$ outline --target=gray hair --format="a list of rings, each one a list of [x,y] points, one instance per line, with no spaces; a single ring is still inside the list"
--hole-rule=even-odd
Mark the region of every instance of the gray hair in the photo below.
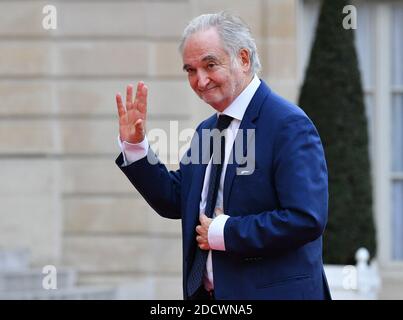
[[[252,37],[250,29],[242,19],[227,12],[222,11],[222,12],[210,14],[204,14],[197,17],[190,21],[183,33],[179,48],[182,55],[184,46],[184,45],[189,36],[199,31],[204,31],[215,27],[223,43],[224,48],[230,56],[233,63],[235,62],[239,52],[242,49],[247,49],[249,53],[251,65],[250,72],[252,75],[259,72],[261,68],[261,66],[256,47],[255,41]]]

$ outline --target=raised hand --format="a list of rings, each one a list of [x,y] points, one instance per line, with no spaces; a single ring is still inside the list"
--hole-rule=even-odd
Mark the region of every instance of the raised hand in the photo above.
[[[147,108],[147,100],[148,88],[141,80],[137,85],[137,89],[135,98],[133,103],[133,85],[129,84],[126,91],[126,107],[123,105],[121,93],[116,94],[116,100],[119,118],[119,128],[120,138],[122,141],[126,141],[130,143],[140,143],[145,138],[145,127]]]

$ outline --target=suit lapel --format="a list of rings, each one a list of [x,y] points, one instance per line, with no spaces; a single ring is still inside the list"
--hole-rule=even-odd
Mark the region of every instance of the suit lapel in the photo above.
[[[255,122],[259,115],[260,109],[262,105],[270,90],[265,83],[261,79],[261,83],[252,99],[249,104],[240,125],[237,135],[236,139],[243,139],[242,141],[243,151],[242,155],[245,157],[247,154],[247,146],[250,141],[248,141],[247,130],[256,130],[256,126]],[[224,213],[226,213],[228,206],[228,202],[231,191],[234,178],[236,174],[236,170],[239,165],[236,161],[235,152],[235,143],[231,150],[230,161],[232,158],[232,162],[227,165],[227,167],[224,182],[224,186],[223,190],[224,194],[223,199]]]

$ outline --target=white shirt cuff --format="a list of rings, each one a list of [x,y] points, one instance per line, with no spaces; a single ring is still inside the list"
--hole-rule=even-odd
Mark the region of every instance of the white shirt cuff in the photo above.
[[[209,227],[208,232],[208,239],[209,245],[211,249],[216,250],[225,251],[224,232],[224,227],[227,220],[230,216],[222,214],[221,214],[212,220],[212,222]]]
[[[118,143],[120,148],[123,155],[124,162],[124,166],[125,166],[129,165],[147,156],[149,145],[146,135],[142,142],[135,144],[130,143],[125,141],[122,142],[119,134],[118,139]]]

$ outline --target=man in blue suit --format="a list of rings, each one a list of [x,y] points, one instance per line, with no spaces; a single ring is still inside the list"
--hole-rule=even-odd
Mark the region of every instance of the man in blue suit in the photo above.
[[[145,133],[147,106],[147,88],[143,82],[138,82],[136,95],[133,99],[133,87],[128,85],[125,106],[120,95],[116,95],[118,109],[121,153],[115,162],[152,208],[163,217],[182,220],[183,246],[183,292],[186,299],[330,299],[322,258],[322,236],[327,220],[328,198],[328,184],[326,163],[322,146],[318,133],[310,119],[300,108],[277,95],[256,75],[260,68],[256,46],[249,29],[241,19],[226,13],[201,15],[191,21],[184,32],[180,48],[184,65],[190,85],[197,95],[215,109],[216,113],[198,125],[190,147],[176,171],[170,171],[159,161],[149,145]],[[214,133],[206,138],[205,131]],[[253,132],[252,139],[246,132]],[[246,143],[237,144],[238,139]]]

